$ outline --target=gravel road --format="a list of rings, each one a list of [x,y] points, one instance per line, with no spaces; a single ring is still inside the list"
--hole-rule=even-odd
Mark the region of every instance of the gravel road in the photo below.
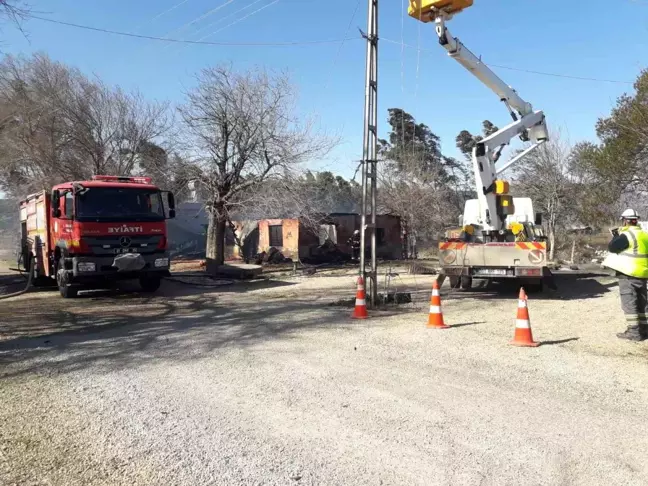
[[[368,321],[350,321],[350,309],[326,304],[355,294],[352,276],[298,278],[282,282],[235,285],[212,290],[166,283],[161,295],[152,297],[132,292],[93,295],[66,301],[53,292],[39,291],[0,304],[0,484],[33,485],[466,485],[648,485],[648,424],[648,345],[620,342],[613,334],[623,328],[614,279],[573,275],[561,277],[559,294],[531,297],[530,308],[534,337],[544,344],[535,349],[510,347],[516,309],[515,292],[505,291],[444,292],[443,309],[451,330],[430,330],[425,327],[431,277],[397,277],[393,284],[413,292],[415,304],[372,314]]]

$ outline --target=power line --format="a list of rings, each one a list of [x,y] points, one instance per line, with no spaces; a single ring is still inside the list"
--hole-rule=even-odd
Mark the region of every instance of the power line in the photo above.
[[[151,19],[151,23],[152,22],[181,6],[189,0],[182,0],[182,1],[167,9],[158,14]]]
[[[349,40],[358,40],[358,37],[352,37],[340,39],[300,41],[276,42],[219,42],[195,40],[166,38],[113,30],[95,27],[57,20],[31,15],[30,14],[29,18],[51,23],[87,30],[121,36],[144,39],[183,44],[222,46],[279,46],[309,45],[326,44],[332,44],[342,42]]]
[[[215,20],[193,32],[193,35],[197,36],[201,32],[215,25],[219,24],[223,21],[236,16],[241,12],[265,0],[255,0],[254,2],[250,3],[243,7],[217,20]],[[190,47],[185,45],[179,48],[174,54],[179,54],[183,51]],[[207,35],[203,37],[200,37],[196,40],[202,41],[215,33],[213,31],[212,34]],[[216,32],[220,32],[217,29]],[[226,26],[227,27],[231,25]]]
[[[342,49],[344,45],[344,41],[339,44],[338,48],[334,57],[330,68],[328,71],[327,79],[322,92],[327,92],[330,81],[331,76],[336,65],[340,54]],[[358,11],[362,0],[357,0],[356,4],[351,17],[345,31],[344,35],[345,39],[348,35]]]
[[[267,4],[232,22],[223,27],[216,30],[211,33],[204,36],[199,39],[200,42],[216,34],[217,33],[243,21],[250,17],[275,4],[281,0],[274,0]]]
[[[405,45],[404,40],[404,22],[405,4],[405,0],[402,0],[401,3],[401,51],[401,93],[404,97],[404,85],[405,87],[404,78],[404,68],[405,60],[404,49]]]
[[[179,27],[171,31],[164,35],[165,38],[170,35],[177,32],[181,32],[192,25],[212,15],[223,8],[230,4],[236,0],[225,0],[225,2],[211,9],[190,21]]]
[[[495,64],[485,63],[488,66],[508,70],[540,75],[579,80],[601,82],[621,84],[626,84],[633,85],[635,82],[628,81],[586,77],[554,73],[531,70],[527,69],[517,68]]]
[[[483,64],[490,67],[493,67],[515,71],[524,72],[531,74],[541,75],[555,77],[579,80],[588,81],[613,83],[620,84],[635,84],[631,81],[615,80],[578,76],[556,73],[517,68],[503,65],[493,64],[484,62]],[[432,51],[432,49],[422,48],[408,44],[405,44],[400,41],[381,37],[381,40],[390,43],[422,51]]]
[[[200,28],[193,32],[193,35],[197,35],[207,29],[222,22],[223,21],[229,18],[235,17],[237,14],[264,0],[255,0],[255,1],[235,11]],[[179,48],[175,53],[176,54],[180,53],[190,46],[185,45],[185,46]],[[211,32],[213,33],[203,37],[198,38],[197,41],[202,41],[215,33],[216,32]],[[237,19],[237,21],[242,20],[245,16],[241,19]],[[232,25],[230,24],[224,28]],[[218,32],[219,30],[215,31]]]
[[[280,47],[285,46],[331,44],[343,42],[350,40],[357,40],[360,38],[354,37],[350,37],[338,39],[299,41],[277,42],[220,42],[197,40],[166,38],[113,30],[85,25],[42,17],[34,15],[27,15],[28,18],[65,26],[86,30],[127,37],[159,41],[175,43],[181,44],[241,47],[249,46],[253,47],[257,46]],[[487,66],[539,75],[586,81],[633,85],[633,81],[615,80],[571,75],[541,71],[518,68],[503,65],[484,63]],[[380,39],[386,42],[411,48],[418,49],[417,47],[391,39],[381,37]],[[423,51],[431,51],[431,49],[419,48]],[[238,19],[237,23],[242,20],[248,16]]]
[[[264,0],[255,0],[255,1],[239,9],[204,26],[200,28],[193,32],[193,35],[197,35],[209,28],[220,23],[225,20],[229,18],[234,17],[239,13]]]
[[[162,11],[155,15],[147,21],[137,26],[135,29],[136,32],[142,27],[148,23],[151,23],[174,10],[179,7],[188,2],[190,0],[183,0],[169,8],[166,9]]]

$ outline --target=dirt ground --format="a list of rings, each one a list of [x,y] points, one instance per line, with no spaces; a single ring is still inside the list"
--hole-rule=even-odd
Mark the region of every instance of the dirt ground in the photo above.
[[[73,300],[62,300],[55,291],[42,290],[0,302],[0,484],[33,485],[363,484],[372,485],[648,485],[648,424],[648,345],[619,341],[614,334],[623,329],[615,279],[605,275],[569,274],[558,276],[559,291],[529,297],[533,336],[543,344],[537,348],[515,348],[508,344],[513,335],[517,302],[515,289],[500,287],[463,292],[443,288],[443,311],[450,330],[426,329],[427,311],[432,276],[399,274],[392,279],[391,288],[412,293],[414,303],[374,312],[367,321],[350,320],[351,308],[330,304],[355,296],[354,275],[283,276],[269,281],[208,287],[166,281],[158,295],[145,295],[133,290],[89,293]]]

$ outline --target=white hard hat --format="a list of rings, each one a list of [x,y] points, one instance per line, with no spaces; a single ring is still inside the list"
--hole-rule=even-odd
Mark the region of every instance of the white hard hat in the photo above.
[[[637,212],[633,209],[627,209],[621,214],[621,219],[639,219],[639,216]]]
[[[355,234],[359,234],[360,233],[359,230],[355,230],[354,233]]]

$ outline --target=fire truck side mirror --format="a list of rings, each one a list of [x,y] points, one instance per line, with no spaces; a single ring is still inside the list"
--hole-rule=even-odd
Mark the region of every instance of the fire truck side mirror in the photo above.
[[[60,192],[57,190],[53,190],[51,194],[51,200],[52,216],[55,218],[60,218],[61,216],[60,201]]]
[[[542,224],[542,214],[540,213],[536,213],[535,216],[535,225],[537,226],[541,226]]]
[[[168,214],[168,218],[171,219],[175,218],[176,213],[175,208],[175,200],[174,196],[172,192],[168,192],[167,194],[168,206],[169,209]]]

